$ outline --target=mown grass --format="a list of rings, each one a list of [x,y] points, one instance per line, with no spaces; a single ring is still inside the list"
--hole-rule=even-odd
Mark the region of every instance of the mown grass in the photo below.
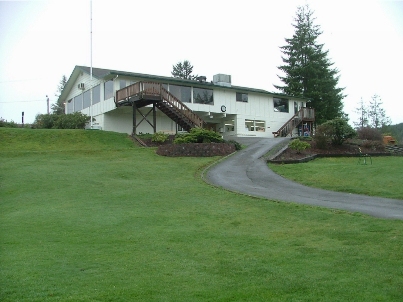
[[[216,159],[208,158],[169,158],[157,156],[153,149],[135,147],[124,135],[93,131],[68,131],[6,130],[0,129],[0,182],[0,301],[346,301],[401,301],[403,297],[403,221],[377,219],[359,214],[287,203],[281,203],[234,194],[208,185],[200,180],[199,171]],[[55,134],[58,138],[49,149],[46,144],[37,145],[37,140],[49,141]],[[73,135],[79,143],[75,149]],[[17,136],[25,136],[21,143]],[[16,146],[14,150],[9,146],[10,142]]]
[[[307,163],[281,165],[273,164],[269,164],[270,168],[277,173],[287,178],[301,183],[305,185],[329,190],[390,198],[403,199],[403,188],[401,182],[403,167],[403,157],[399,156],[390,156],[386,157],[372,157],[372,165],[368,159],[367,165],[359,164],[358,158],[353,157],[337,158],[322,158],[316,159]]]

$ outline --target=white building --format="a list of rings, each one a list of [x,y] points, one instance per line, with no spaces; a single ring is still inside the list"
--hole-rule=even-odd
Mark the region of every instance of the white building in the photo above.
[[[219,132],[227,139],[236,136],[272,137],[278,135],[301,134],[306,130],[310,131],[314,117],[314,111],[306,106],[307,99],[293,97],[282,94],[272,93],[264,90],[242,87],[231,85],[231,76],[222,74],[215,75],[210,83],[205,77],[200,77],[196,80],[187,80],[175,78],[96,68],[92,68],[92,81],[90,67],[76,66],[73,71],[59,99],[66,103],[66,113],[72,113],[78,111],[93,117],[92,128],[131,134],[162,132],[173,133],[183,130],[188,130],[192,127],[199,126]]]

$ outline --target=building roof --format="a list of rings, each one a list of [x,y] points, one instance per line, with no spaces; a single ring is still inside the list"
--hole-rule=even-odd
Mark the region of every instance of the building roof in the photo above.
[[[265,90],[239,86],[224,86],[210,82],[202,82],[195,80],[183,79],[179,78],[137,73],[116,70],[108,69],[96,68],[92,67],[92,76],[97,79],[106,81],[115,78],[116,76],[131,77],[152,81],[162,82],[172,84],[190,86],[202,88],[217,88],[231,90],[235,90],[238,92],[268,94],[273,96],[286,97],[290,98],[291,97],[301,99],[310,100],[303,97],[295,97],[280,93],[270,92]],[[77,78],[80,74],[82,72],[89,74],[91,73],[91,68],[87,66],[80,66],[76,65],[67,82],[64,89],[58,99],[65,99],[68,93],[71,89]]]

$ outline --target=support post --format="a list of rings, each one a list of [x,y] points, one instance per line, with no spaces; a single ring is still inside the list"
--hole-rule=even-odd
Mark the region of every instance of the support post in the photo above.
[[[136,117],[136,106],[134,101],[132,104],[133,110],[132,114],[133,118],[133,125],[132,134],[133,136],[136,135],[136,124],[137,126]]]
[[[156,132],[156,102],[153,102],[153,128],[155,134]]]

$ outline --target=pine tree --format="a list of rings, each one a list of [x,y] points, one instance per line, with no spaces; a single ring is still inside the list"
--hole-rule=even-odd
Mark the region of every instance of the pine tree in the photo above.
[[[65,105],[63,101],[63,100],[58,99],[56,103],[51,105],[51,107],[53,114],[61,115],[65,114]],[[54,95],[58,98],[61,94],[64,88],[67,83],[67,79],[65,75],[63,75],[62,78],[59,83],[56,94]]]
[[[372,101],[369,102],[369,109],[368,114],[369,118],[370,126],[374,128],[379,129],[383,127],[391,124],[391,122],[390,118],[386,116],[385,110],[380,106],[384,103],[381,102],[381,98],[377,95],[376,94],[372,97]]]
[[[315,109],[316,121],[318,124],[343,116],[343,105],[342,100],[345,96],[342,94],[343,88],[337,88],[339,78],[337,69],[332,68],[333,64],[328,58],[328,51],[323,50],[324,45],[317,42],[318,38],[322,33],[319,25],[314,24],[313,14],[308,5],[298,7],[295,23],[291,25],[295,28],[295,32],[292,38],[285,38],[287,45],[279,47],[283,54],[282,59],[285,64],[278,67],[285,75],[283,76],[278,76],[285,86],[273,85],[278,89],[286,94],[298,97],[303,97],[311,99],[309,106]]]
[[[182,62],[179,62],[175,65],[173,65],[173,69],[171,73],[173,77],[185,79],[189,79],[194,80],[197,78],[197,75],[192,75],[193,69],[193,67],[189,61],[185,60],[182,65]]]

